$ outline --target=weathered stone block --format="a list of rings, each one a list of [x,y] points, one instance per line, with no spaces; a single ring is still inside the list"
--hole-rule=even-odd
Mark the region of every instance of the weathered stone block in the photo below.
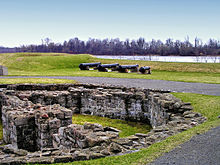
[[[66,155],[62,156],[58,156],[54,157],[54,163],[65,163],[73,161],[73,157],[70,155]]]
[[[111,131],[104,132],[104,130],[102,126],[98,124],[91,124],[87,123],[83,126],[73,124],[68,126],[69,127],[61,127],[58,132],[58,134],[53,136],[53,144],[61,148],[66,147],[64,148],[69,148],[69,149],[77,147],[80,148],[84,148],[96,146],[106,142],[109,142],[110,140],[118,137],[118,133],[114,132],[109,132]]]
[[[49,129],[57,129],[58,130],[61,126],[61,121],[59,119],[55,118],[49,121]]]
[[[3,76],[8,75],[8,71],[7,67],[3,67],[5,66],[0,65],[0,76]]]

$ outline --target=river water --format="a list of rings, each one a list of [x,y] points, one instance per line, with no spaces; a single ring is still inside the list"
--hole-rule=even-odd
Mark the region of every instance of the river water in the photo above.
[[[94,56],[98,58],[111,59],[118,59],[135,60],[152,61],[172,62],[186,62],[203,63],[220,63],[220,56],[118,56],[100,55],[96,55]]]

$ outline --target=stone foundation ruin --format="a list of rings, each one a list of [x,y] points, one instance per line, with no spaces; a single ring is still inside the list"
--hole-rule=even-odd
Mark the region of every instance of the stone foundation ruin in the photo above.
[[[147,89],[128,88],[124,87],[81,84],[39,85],[21,84],[19,85],[0,85],[0,110],[2,118],[3,130],[3,140],[7,145],[0,147],[0,162],[24,164],[22,163],[47,163],[66,162],[78,160],[85,160],[103,157],[111,155],[128,153],[141,148],[146,147],[167,137],[197,125],[205,121],[201,114],[193,112],[190,103],[185,103],[175,97],[167,91],[162,91]],[[106,117],[110,118],[140,122],[149,124],[154,128],[147,134],[143,134],[139,133],[125,138],[119,138],[118,134],[119,130],[109,127],[104,127],[99,124],[93,124],[87,123],[83,125],[72,124],[72,117],[76,113]]]

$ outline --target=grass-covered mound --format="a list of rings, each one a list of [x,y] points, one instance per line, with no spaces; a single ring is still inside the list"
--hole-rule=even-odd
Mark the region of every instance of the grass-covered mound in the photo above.
[[[9,71],[9,75],[42,76],[85,76],[104,77],[127,78],[157,79],[164,80],[178,81],[191,82],[216,83],[220,83],[220,63],[184,63],[162,62],[142,61],[122,60],[100,59],[94,57],[90,55],[77,55],[57,53],[12,53],[10,54],[0,54],[0,65],[4,65],[8,67]],[[151,66],[152,70],[152,75],[144,75],[136,73],[131,73],[127,74],[123,73],[111,72],[105,73],[107,72],[89,71],[83,71],[79,70],[78,65],[81,63],[87,63],[90,62],[114,63],[125,64],[138,64],[141,66]]]

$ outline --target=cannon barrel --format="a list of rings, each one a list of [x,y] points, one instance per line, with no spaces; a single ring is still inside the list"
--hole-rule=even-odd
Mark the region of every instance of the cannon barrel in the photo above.
[[[134,69],[140,66],[138,65],[119,65],[118,69]]]
[[[109,71],[105,68],[114,68],[115,71],[116,69],[119,65],[120,64],[116,63],[114,64],[103,64],[98,66],[97,69],[100,71],[104,72],[108,72]]]
[[[144,73],[142,74],[146,73],[147,70],[149,75],[150,73],[151,75],[151,70],[149,69],[152,69],[148,66],[143,66],[145,67],[141,67],[139,70],[139,72]]]
[[[117,69],[119,72],[124,73],[128,73],[129,71],[128,72],[129,68],[131,72],[138,72],[138,69],[139,65],[135,64],[137,65],[119,65]]]
[[[111,68],[119,66],[119,64],[117,63],[113,64],[102,64],[97,67],[100,68],[98,67],[106,68]]]
[[[89,67],[96,67],[102,63],[98,62],[96,63],[81,63],[79,66],[80,69],[83,70],[89,70]]]

